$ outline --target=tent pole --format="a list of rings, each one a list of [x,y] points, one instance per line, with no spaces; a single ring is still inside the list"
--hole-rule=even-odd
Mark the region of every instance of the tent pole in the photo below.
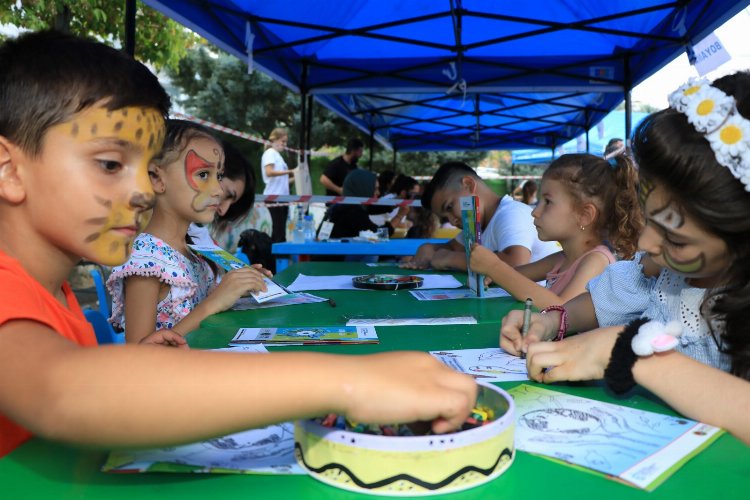
[[[624,59],[624,86],[625,114],[625,144],[627,148],[630,148],[630,141],[632,125],[632,98],[631,94],[632,86],[632,76],[629,61],[629,56],[626,55]]]
[[[590,139],[589,135],[590,123],[590,115],[589,110],[587,107],[584,112],[585,114],[585,131],[586,149],[586,153],[590,153]]]
[[[132,57],[135,57],[135,37],[136,25],[135,21],[136,15],[136,0],[125,0],[125,52]]]
[[[373,170],[373,152],[375,141],[374,136],[375,138],[375,130],[373,125],[371,123],[370,127],[369,144],[369,170]]]
[[[306,152],[312,150],[312,141],[311,134],[312,128],[313,108],[313,104],[314,100],[312,95],[308,93],[307,98],[307,115],[305,121],[306,132],[305,134],[306,140],[304,149]]]

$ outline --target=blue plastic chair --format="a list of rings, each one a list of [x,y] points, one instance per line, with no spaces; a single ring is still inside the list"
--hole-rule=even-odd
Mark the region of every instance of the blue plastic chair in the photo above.
[[[245,263],[249,265],[250,265],[250,262],[248,256],[241,250],[239,249],[235,252],[234,256]]]
[[[107,320],[110,316],[110,311],[109,298],[105,286],[103,277],[101,271],[95,268],[90,270],[90,274],[93,280],[97,294],[97,298],[99,305],[99,309],[84,309],[84,315],[94,328],[98,343],[101,345],[114,343],[121,344],[125,342],[125,337],[124,333],[119,333],[114,330],[112,326]]]

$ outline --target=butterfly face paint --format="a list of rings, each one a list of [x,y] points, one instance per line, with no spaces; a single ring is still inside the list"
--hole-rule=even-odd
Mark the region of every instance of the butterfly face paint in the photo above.
[[[117,265],[127,259],[133,239],[142,226],[143,213],[154,206],[154,197],[147,171],[148,163],[161,147],[165,132],[163,119],[157,111],[149,108],[129,107],[111,111],[98,105],[76,115],[71,120],[49,128],[45,138],[44,156],[50,155],[51,161],[45,160],[45,167],[54,165],[59,172],[48,171],[46,176],[61,175],[65,177],[58,183],[55,209],[81,215],[76,224],[84,248],[76,250],[81,256],[106,265]]]
[[[223,168],[223,155],[214,143],[210,150],[211,158],[205,158],[193,149],[189,149],[184,160],[185,175],[189,186],[196,192],[191,204],[192,208],[197,212],[204,212],[209,208],[218,209],[219,197],[224,193],[219,182],[220,173]]]

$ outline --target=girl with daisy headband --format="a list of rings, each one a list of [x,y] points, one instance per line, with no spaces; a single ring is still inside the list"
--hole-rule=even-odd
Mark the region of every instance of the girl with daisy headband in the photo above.
[[[750,444],[750,331],[750,175],[750,73],[743,72],[721,78],[713,83],[689,82],[670,96],[670,107],[649,116],[634,133],[633,149],[641,174],[640,194],[646,225],[638,245],[653,261],[684,281],[687,289],[702,291],[699,310],[680,309],[670,325],[651,321],[646,316],[627,326],[603,328],[555,342],[535,342],[527,344],[529,375],[536,380],[548,383],[563,380],[604,379],[615,392],[625,392],[638,383],[653,392],[686,416],[724,428]],[[682,325],[693,315],[700,315],[707,327],[704,341],[726,359],[726,372],[672,349],[680,346]],[[654,300],[663,300],[663,296],[651,294]]]

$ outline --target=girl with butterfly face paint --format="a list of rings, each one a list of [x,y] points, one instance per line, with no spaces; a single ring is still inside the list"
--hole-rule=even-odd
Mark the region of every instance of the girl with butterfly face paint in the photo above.
[[[178,120],[168,120],[165,142],[161,152],[150,165],[148,171],[156,198],[153,214],[144,232],[136,238],[130,259],[125,264],[114,269],[107,284],[113,297],[113,324],[125,329],[127,342],[138,342],[155,331],[170,330],[183,334],[195,329],[205,317],[229,308],[242,296],[254,291],[267,289],[263,280],[265,271],[252,267],[230,271],[218,283],[211,265],[202,257],[192,252],[185,241],[190,223],[209,223],[213,221],[224,197],[224,192],[220,183],[223,171],[224,153],[220,144],[206,129],[190,122]],[[154,311],[150,315],[143,311]]]

